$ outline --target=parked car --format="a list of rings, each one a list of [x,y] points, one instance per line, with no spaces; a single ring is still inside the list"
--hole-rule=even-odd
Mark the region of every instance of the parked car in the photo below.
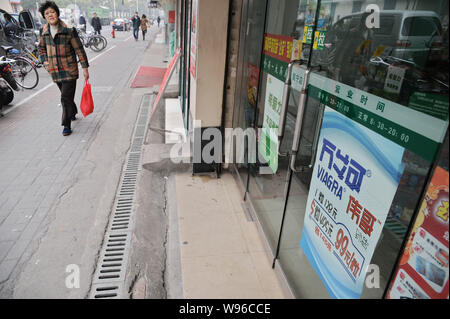
[[[319,50],[315,50],[312,56],[312,64],[321,66],[322,70],[326,72],[327,76],[345,84],[364,90],[370,87],[370,92],[404,105],[408,105],[410,97],[416,92],[420,92],[441,95],[447,95],[449,90],[448,65],[448,33],[444,31],[438,15],[431,11],[415,11],[381,10],[379,28],[367,28],[366,23],[367,13],[356,13],[343,17],[327,28],[325,41],[323,47]],[[386,81],[389,75],[392,77],[392,72],[397,72],[396,77],[401,86],[392,90],[386,90]],[[305,47],[302,54],[309,54],[310,47]]]
[[[36,20],[38,19],[33,18],[33,17],[29,11],[25,10],[19,13],[9,13],[9,15],[13,17],[16,22],[26,31],[39,31],[39,25],[38,27]]]
[[[11,14],[0,8],[0,44],[11,45],[17,48],[20,48],[17,42],[13,36],[16,35],[26,34],[30,39],[31,44],[37,41],[39,34],[39,30],[37,30],[35,25],[34,20],[30,12],[25,10],[17,14]],[[6,24],[10,20],[16,27],[14,33],[16,34],[12,35],[12,31],[8,30],[10,32],[5,32],[5,28]]]
[[[19,14],[15,13],[11,14],[16,21],[18,21],[20,26],[24,29],[25,33],[33,39],[33,42],[37,42],[39,39],[40,34],[39,31],[41,24],[35,21],[38,19],[33,18],[33,16],[28,11],[24,11]]]
[[[121,31],[128,31],[130,28],[129,22],[124,19],[117,18],[119,19],[115,19],[112,23],[112,27],[114,30]]]
[[[436,51],[442,50],[443,38],[443,30],[439,17],[435,12],[429,11],[418,11],[382,10],[380,13],[380,27],[368,29],[365,24],[366,19],[369,14],[364,12],[348,15],[340,19],[330,27],[327,31],[324,47],[326,48],[317,55],[318,63],[326,65],[341,64],[342,57],[337,57],[334,52],[345,52],[345,57],[353,59],[355,51],[361,52],[366,52],[369,57],[378,50],[378,56],[383,48],[393,48],[391,55],[397,58],[414,62],[416,65],[423,66],[426,62],[430,55],[434,55]],[[366,46],[362,45],[365,40]]]

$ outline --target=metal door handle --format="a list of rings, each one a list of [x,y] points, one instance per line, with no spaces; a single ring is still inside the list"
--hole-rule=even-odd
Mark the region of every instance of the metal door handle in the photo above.
[[[319,110],[318,119],[316,127],[315,134],[311,149],[312,153],[310,164],[305,166],[295,167],[296,157],[297,159],[298,150],[300,142],[301,133],[303,126],[303,120],[305,112],[306,107],[307,93],[307,88],[310,74],[315,68],[321,72],[322,68],[319,64],[318,66],[312,67],[307,70],[305,74],[305,81],[303,82],[301,94],[299,102],[293,141],[292,148],[292,154],[290,164],[290,168],[294,173],[298,173],[307,171],[311,169],[314,165],[315,159],[315,155],[318,141],[321,122],[319,119],[322,117],[322,110]]]
[[[305,61],[301,59],[295,60],[289,63],[287,70],[287,74],[284,86],[283,93],[282,105],[280,113],[280,120],[278,128],[278,142],[277,149],[278,155],[284,157],[288,155],[287,153],[280,153],[280,149],[284,134],[285,130],[286,117],[287,113],[287,109],[289,102],[291,83],[292,69],[294,65],[302,65]]]

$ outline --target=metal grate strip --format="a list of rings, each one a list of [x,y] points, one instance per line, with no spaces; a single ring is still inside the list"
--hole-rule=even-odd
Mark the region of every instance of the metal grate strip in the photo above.
[[[149,119],[150,105],[150,96],[146,95],[142,99],[138,118],[136,122],[130,149],[123,167],[122,173],[115,201],[102,248],[94,276],[90,293],[90,299],[112,299],[125,298],[124,284],[131,239],[131,232],[133,225],[133,214],[135,206],[135,199],[138,173],[141,168],[141,154]]]

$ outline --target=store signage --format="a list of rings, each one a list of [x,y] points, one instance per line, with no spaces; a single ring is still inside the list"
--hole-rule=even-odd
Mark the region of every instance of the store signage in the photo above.
[[[438,166],[434,173],[412,231],[402,256],[398,270],[392,285],[387,296],[388,299],[413,298],[414,299],[449,299],[449,172]]]
[[[264,117],[263,125],[261,131],[259,151],[274,173],[276,173],[278,168],[278,137],[277,135],[280,118],[283,94],[284,82],[283,82],[269,74],[267,77],[266,94],[265,98]]]
[[[408,107],[412,108],[443,120],[448,120],[449,110],[449,101],[448,96],[442,96],[434,94],[428,93],[418,92],[414,92],[409,99]]]
[[[264,118],[263,127],[261,132],[260,145],[260,153],[269,165],[273,172],[276,173],[278,166],[278,138],[277,134],[279,125],[284,85],[286,78],[288,64],[268,56],[264,56],[264,71],[268,73],[267,84],[264,108]],[[291,86],[294,90],[301,91],[301,89],[305,80],[306,70],[297,65],[294,65],[292,70],[291,81]]]
[[[313,40],[313,32],[314,26],[312,25],[305,25],[303,35],[302,42],[306,44],[311,44]]]
[[[306,78],[306,70],[298,65],[294,65],[292,68],[291,83],[291,88],[294,90],[301,92],[302,90],[303,85]]]
[[[263,60],[263,71],[268,72],[265,97],[264,112],[264,119],[259,142],[260,144],[259,151],[275,174],[278,168],[278,139],[277,135],[280,118],[281,106],[283,97],[284,85],[287,75],[288,65],[291,61],[293,56],[293,50],[294,38],[285,36],[270,34],[266,34],[264,39]]]
[[[176,17],[175,12],[174,10],[170,10],[169,12],[169,16],[168,23],[172,23],[172,24],[176,22]]]
[[[388,92],[389,93],[399,94],[401,90],[405,75],[407,69],[394,66],[390,65],[392,66],[389,66],[388,71],[386,78],[384,87],[384,91]]]
[[[302,53],[302,42],[299,40],[294,39],[293,42],[292,56],[291,59],[292,61],[301,59]]]
[[[404,148],[377,134],[327,106],[326,106],[321,130],[316,163],[314,167],[308,199],[302,238],[300,245],[315,270],[321,278],[329,294],[334,298],[359,298],[364,286],[365,276],[378,241],[404,169],[402,162]]]
[[[317,99],[322,103],[351,119],[374,132],[399,145],[419,155],[432,163],[437,151],[444,138],[448,125],[447,121],[440,119],[404,106],[391,101],[327,78],[313,73],[310,77],[308,87],[308,96]]]
[[[317,21],[317,27],[314,31],[314,17],[313,13],[314,7],[310,5],[308,18],[306,19],[303,34],[302,42],[306,44],[313,44],[313,50],[323,50],[325,47],[325,43],[326,35],[328,28],[332,21],[331,14],[331,4],[327,4],[323,3],[320,8],[320,12]]]
[[[264,42],[264,51],[263,49],[264,54],[273,58],[287,63],[291,62],[292,56],[293,46],[293,42],[294,38],[280,35],[266,34]]]
[[[327,31],[316,31],[314,37],[313,49],[316,50],[323,50],[325,46],[326,32]]]
[[[279,60],[267,55],[264,55],[263,60],[263,70],[281,81],[285,82],[287,74],[288,67],[288,63]]]

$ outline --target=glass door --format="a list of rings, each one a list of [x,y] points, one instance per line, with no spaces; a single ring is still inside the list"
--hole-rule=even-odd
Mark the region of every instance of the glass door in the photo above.
[[[269,0],[267,6],[262,62],[260,76],[260,85],[257,104],[253,117],[257,132],[256,155],[253,162],[249,164],[248,195],[258,218],[274,254],[276,253],[279,233],[286,201],[287,188],[290,177],[290,153],[295,133],[295,129],[299,106],[302,102],[301,87],[305,76],[312,39],[303,43],[305,25],[309,25],[311,32],[315,21],[316,1],[292,0],[281,1]],[[314,132],[313,128],[317,123],[317,110],[313,108],[308,108],[302,112],[307,128],[302,132],[298,159],[307,163],[311,158],[311,148],[313,144]],[[303,177],[300,173],[298,182],[291,184],[290,192],[296,196],[296,201],[291,203],[291,209],[299,209],[304,206],[308,191],[309,172],[305,172]],[[297,220],[286,219],[286,227],[296,228]]]
[[[383,298],[413,217],[416,212],[437,152],[448,128],[448,1],[320,1],[317,16],[313,45],[302,49],[304,54],[310,50],[309,76],[305,113],[302,122],[300,144],[297,157],[291,157],[295,163],[283,218],[283,173],[290,165],[280,159],[278,174],[261,176],[253,172],[250,193],[264,225],[273,233],[268,237],[274,242],[276,234],[281,234],[277,258],[297,298]],[[312,11],[308,5],[302,11],[306,18]],[[280,233],[271,229],[283,221]],[[284,18],[277,18],[278,25],[283,25]]]
[[[236,88],[235,103],[235,110],[233,116],[233,127],[248,133],[248,129],[253,130],[255,126],[254,120],[255,116],[258,95],[260,72],[262,60],[262,49],[264,38],[264,29],[266,17],[267,1],[257,0],[248,0],[243,2],[241,23],[240,46],[239,50],[237,76],[238,79]],[[248,169],[248,163],[249,159],[248,154],[249,140],[235,141],[233,153],[235,156],[233,161],[241,179],[242,185],[247,185]]]

